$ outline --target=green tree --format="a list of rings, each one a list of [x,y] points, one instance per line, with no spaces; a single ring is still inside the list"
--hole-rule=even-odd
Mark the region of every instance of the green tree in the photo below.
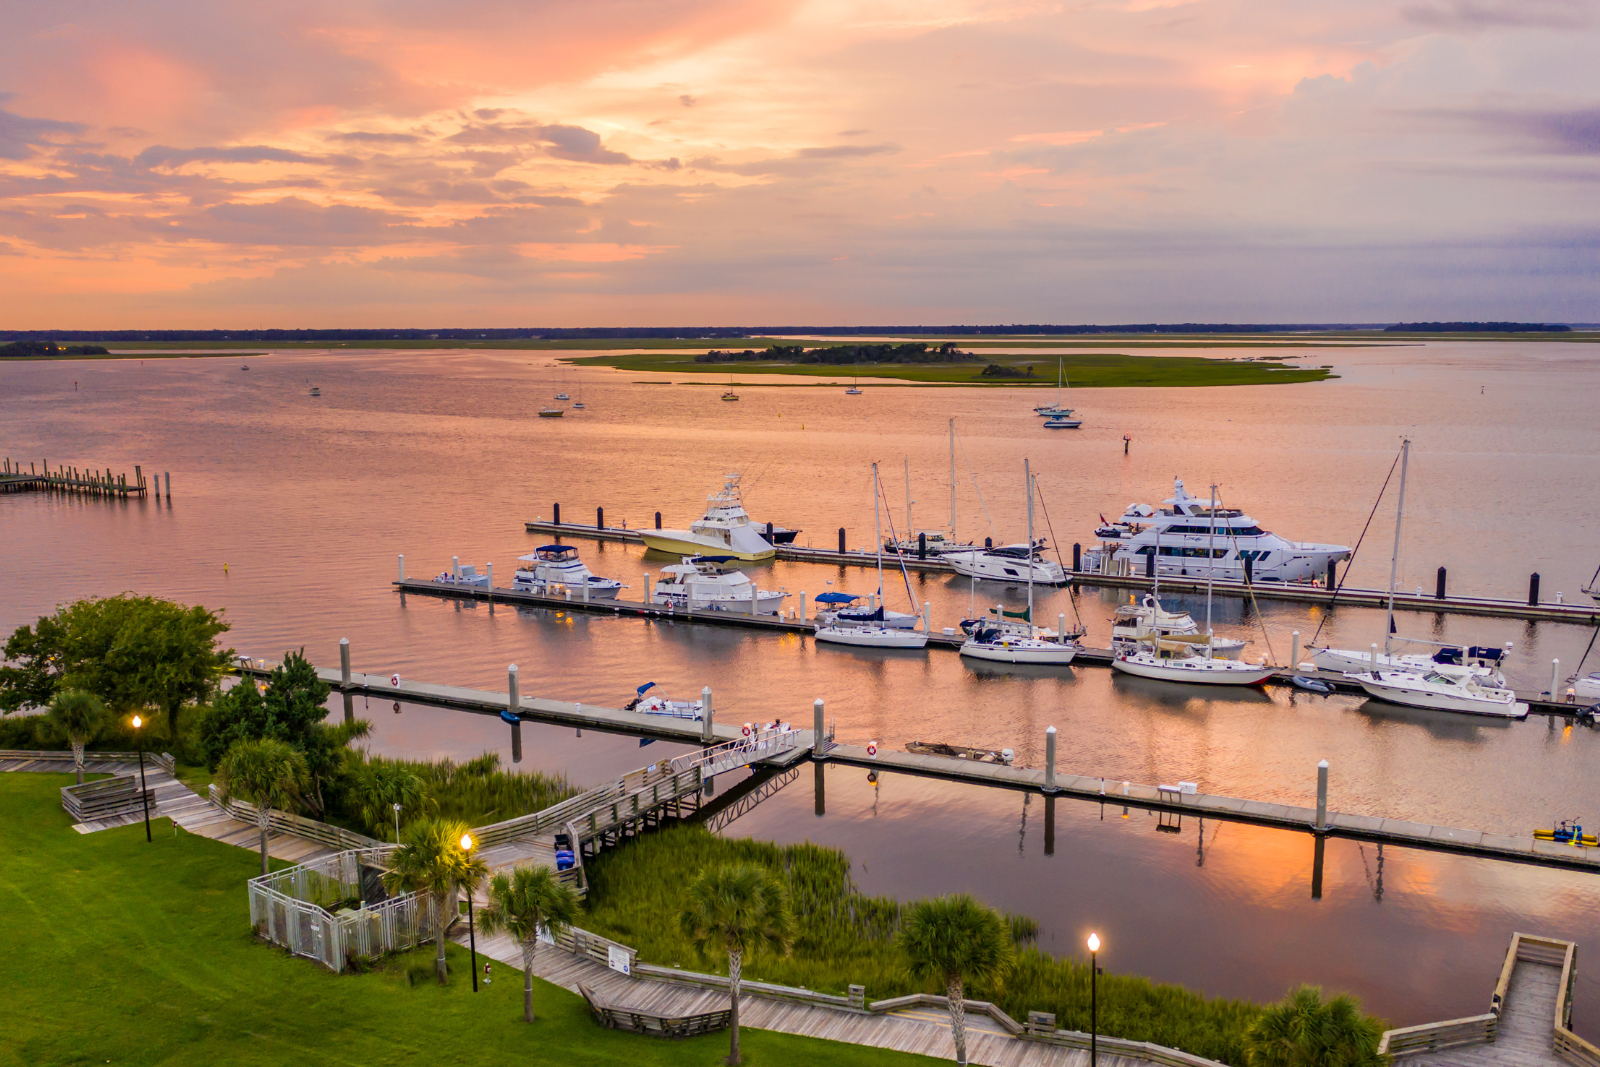
[[[348,794],[364,825],[379,838],[384,837],[394,825],[394,805],[399,803],[406,821],[411,821],[433,804],[427,792],[427,784],[409,765],[385,760],[368,760],[358,764],[353,771]]]
[[[1246,1062],[1251,1067],[1379,1067],[1389,1059],[1377,1052],[1385,1024],[1362,1011],[1358,1000],[1346,993],[1324,1002],[1320,988],[1304,985],[1290,992],[1284,999],[1266,1008],[1251,1026],[1245,1037]]]
[[[743,958],[765,950],[786,955],[794,939],[794,922],[785,888],[767,868],[752,864],[728,864],[702,870],[688,887],[680,917],[682,931],[692,940],[697,951],[705,958],[725,952],[728,958],[730,986],[731,1024],[730,1067],[741,1062],[739,1039],[739,1004]]]
[[[7,640],[4,652],[8,664],[0,668],[0,711],[46,706],[57,689],[72,688],[92,692],[117,712],[150,706],[165,713],[169,734],[176,738],[180,709],[186,704],[206,700],[233,660],[232,650],[218,647],[217,640],[230,626],[206,608],[182,605],[156,597],[124,594],[114,597],[79,600],[28,626],[19,627]]]
[[[93,694],[77,690],[65,690],[57,693],[50,702],[48,714],[51,723],[67,736],[73,753],[78,785],[83,783],[85,746],[94,740],[107,724],[108,716],[104,703]]]
[[[533,980],[535,956],[541,927],[552,938],[574,924],[579,913],[579,901],[574,888],[557,880],[553,871],[547,867],[518,866],[511,874],[497,873],[489,883],[487,908],[480,912],[480,928],[487,934],[505,932],[518,942],[522,955],[524,978],[524,1020],[533,1023]]]
[[[306,779],[305,759],[298,750],[279,740],[261,739],[238,742],[225,754],[218,767],[218,776],[225,802],[237,797],[254,803],[261,851],[262,875],[268,872],[268,844],[271,809],[286,810],[299,798]]]
[[[998,913],[965,893],[916,902],[908,909],[896,941],[913,973],[922,978],[937,978],[943,982],[948,1000],[957,1064],[967,1064],[964,1002],[966,984],[976,982],[994,985],[1002,981],[1014,963],[1014,948],[1008,922]]]
[[[414,892],[426,894],[429,899],[436,952],[436,970],[441,986],[447,982],[445,935],[451,916],[457,912],[457,893],[464,889],[470,892],[488,873],[487,865],[476,855],[476,849],[464,849],[461,843],[469,828],[464,822],[426,818],[415,821],[405,828],[400,845],[389,858],[390,869],[384,873],[384,886],[391,894]]]

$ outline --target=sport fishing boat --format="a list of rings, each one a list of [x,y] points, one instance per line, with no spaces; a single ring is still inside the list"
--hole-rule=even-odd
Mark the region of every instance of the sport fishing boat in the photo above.
[[[636,697],[625,705],[622,710],[698,721],[703,718],[704,709],[702,700],[688,701],[671,700],[655,682],[648,682],[636,688]]]
[[[587,589],[590,599],[614,599],[623,586],[619,581],[594,575],[580,559],[576,547],[565,545],[548,545],[537,548],[534,553],[518,557],[520,565],[513,577],[513,590],[545,594],[559,587],[577,590]]]
[[[736,567],[737,557],[728,555],[714,556],[696,556],[684,557],[682,563],[661,568],[662,579],[655,582],[650,602],[695,610],[718,610],[759,614],[777,614],[788,594],[784,591],[764,591],[754,584],[749,577]]]
[[[1044,538],[1033,539],[1032,545],[1022,543],[986,549],[944,552],[941,556],[959,574],[978,579],[1014,583],[1031,581],[1036,584],[1055,585],[1064,584],[1068,579],[1060,563],[1043,557],[1042,551],[1047,542]]]
[[[1159,574],[1243,581],[1248,563],[1253,581],[1308,581],[1325,575],[1329,564],[1350,559],[1351,551],[1347,546],[1289,541],[1262,528],[1255,520],[1237,509],[1211,508],[1206,500],[1189,495],[1181,479],[1175,479],[1174,495],[1158,510],[1144,504],[1130,504],[1117,522],[1104,524],[1094,532],[1100,543],[1083,554],[1085,570],[1098,573],[1144,574],[1150,556],[1154,556]]]
[[[689,529],[643,529],[638,532],[648,548],[682,556],[709,553],[750,562],[774,558],[775,548],[762,535],[743,507],[739,488],[740,474],[734,472],[726,475],[723,489],[709,499],[709,506],[704,516],[691,524]]]
[[[1345,674],[1347,679],[1360,685],[1371,697],[1401,705],[1506,718],[1525,718],[1529,710],[1528,703],[1516,701],[1514,691],[1486,684],[1469,668],[1441,664],[1425,673],[1409,671],[1373,671]]]
[[[1047,429],[1073,429],[1082,427],[1082,420],[1063,415],[1052,415],[1042,426]]]
[[[877,556],[878,588],[872,609],[868,611],[841,609],[823,615],[824,623],[816,628],[813,635],[820,642],[875,648],[921,649],[926,647],[928,636],[927,628],[917,631],[914,626],[921,616],[886,612],[883,605],[883,551],[879,497],[878,465],[874,462],[872,466]],[[909,579],[906,592],[911,599]],[[908,617],[910,625],[903,624]]]

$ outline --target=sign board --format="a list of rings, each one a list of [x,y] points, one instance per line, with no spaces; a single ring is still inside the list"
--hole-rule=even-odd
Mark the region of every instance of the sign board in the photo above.
[[[612,969],[624,974],[631,974],[631,970],[629,953],[625,950],[616,946],[608,946],[608,966]]]

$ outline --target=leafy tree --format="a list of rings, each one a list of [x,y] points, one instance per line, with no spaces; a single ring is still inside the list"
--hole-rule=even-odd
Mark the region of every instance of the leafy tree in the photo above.
[[[78,785],[83,784],[84,766],[84,749],[105,727],[108,717],[104,703],[93,694],[77,690],[65,690],[57,693],[50,703],[48,716],[52,724],[67,736],[73,753]]]
[[[731,1044],[728,1065],[741,1063],[739,1040],[739,1004],[743,958],[765,950],[787,954],[794,938],[794,922],[785,887],[768,869],[756,864],[727,864],[702,870],[688,887],[680,919],[682,929],[703,957],[726,951],[729,967],[731,1016]]]
[[[1324,1003],[1319,987],[1303,986],[1290,992],[1284,999],[1266,1008],[1251,1026],[1245,1037],[1245,1054],[1248,1067],[1379,1067],[1388,1060],[1377,1051],[1385,1025],[1373,1016],[1363,1015],[1358,1001],[1350,995],[1339,995]]]
[[[165,713],[169,735],[176,737],[180,708],[208,697],[233,659],[232,650],[218,647],[217,640],[230,626],[204,607],[186,606],[155,597],[124,594],[114,597],[79,600],[28,626],[19,627],[7,640],[4,651],[8,664],[0,668],[0,711],[46,706],[57,689],[70,688],[92,692],[116,711],[152,706]]]
[[[305,759],[300,752],[284,742],[272,739],[239,741],[229,749],[218,766],[218,775],[225,802],[237,796],[255,804],[261,854],[262,874],[268,874],[270,813],[272,809],[287,810],[300,796],[306,777]]]
[[[386,761],[361,762],[352,773],[348,797],[354,804],[364,825],[381,839],[392,825],[393,805],[399,804],[408,821],[421,814],[425,807],[434,806],[428,794],[426,782],[408,764]]]
[[[461,839],[469,830],[464,822],[426,818],[415,821],[405,828],[400,845],[389,858],[390,868],[384,875],[384,886],[389,893],[414,892],[426,894],[430,900],[436,948],[436,970],[441,986],[447,982],[445,935],[451,916],[457,911],[457,893],[464,889],[469,891],[488,874],[487,866],[477,855],[475,850],[462,849]]]
[[[997,912],[967,894],[956,894],[941,898],[918,901],[907,910],[897,942],[913,973],[924,978],[937,978],[943,981],[949,1004],[952,1033],[958,1064],[967,1064],[964,1012],[965,985],[974,981],[997,985],[1011,969],[1014,961],[1014,950],[1009,923]]]
[[[554,937],[573,924],[579,913],[579,900],[572,887],[557,880],[549,867],[518,866],[510,875],[503,873],[495,875],[490,882],[488,892],[489,906],[480,912],[480,928],[487,934],[505,932],[514,938],[521,948],[524,976],[524,1022],[533,1023],[533,970],[540,928]]]

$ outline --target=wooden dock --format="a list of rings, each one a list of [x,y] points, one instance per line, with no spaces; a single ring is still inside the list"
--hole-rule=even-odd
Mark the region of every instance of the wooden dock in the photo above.
[[[1600,625],[1600,603],[1535,603],[1506,599],[1431,595],[1395,591],[1395,610],[1557,622],[1594,626]],[[1213,583],[1214,596],[1236,599],[1250,598],[1331,606],[1386,608],[1389,596],[1386,590],[1346,588],[1332,591],[1323,585],[1274,582],[1248,583],[1219,579]],[[775,559],[843,566],[876,567],[876,554],[871,551],[846,551],[777,545]],[[537,521],[524,523],[527,532],[598,540],[643,544],[638,530]],[[1152,579],[1142,575],[1112,575],[1067,569],[1071,583],[1081,589],[1102,588],[1151,589]],[[1205,579],[1163,574],[1161,584],[1168,592],[1205,593]],[[949,564],[932,556],[925,560],[908,555],[903,561],[908,570],[956,574]]]
[[[503,588],[494,589],[408,578],[391,583],[402,593],[416,593],[443,597],[566,611],[751,628],[780,633],[810,635],[816,628],[815,621],[730,610],[689,610],[662,605],[616,599],[580,599],[569,595],[553,596]],[[1538,693],[1518,692],[1517,699],[1528,703],[1531,711],[1571,716],[1581,709],[1579,705],[1548,700]],[[1113,658],[1109,649],[1085,648],[1074,657],[1072,667],[1110,668]],[[1361,695],[1365,691],[1339,673],[1321,671],[1301,672],[1326,682],[1337,691]],[[929,635],[927,648],[959,652],[965,637],[959,632],[951,636],[938,632]],[[1291,686],[1295,671],[1283,670],[1268,679],[1268,684]],[[913,651],[897,653],[904,655],[919,654]]]
[[[1517,932],[1512,939],[1486,1014],[1391,1030],[1384,1033],[1378,1051],[1409,1067],[1595,1067],[1600,1064],[1600,1048],[1571,1032],[1572,992],[1576,976],[1576,944]]]
[[[40,471],[31,464],[29,472],[22,472],[18,464],[7,458],[0,462],[0,492],[6,493],[39,491],[73,493],[86,495],[124,498],[145,495],[148,488],[141,468],[136,466],[132,480],[125,474],[115,474],[107,469],[82,470],[69,466],[59,467],[52,471],[46,462]]]

